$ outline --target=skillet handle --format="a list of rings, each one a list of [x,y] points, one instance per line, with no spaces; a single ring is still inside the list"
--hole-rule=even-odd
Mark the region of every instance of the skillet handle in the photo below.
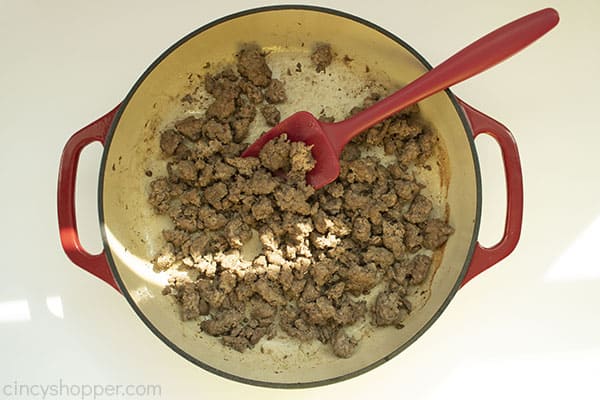
[[[472,127],[474,137],[484,133],[494,138],[500,147],[504,165],[507,194],[507,210],[503,237],[497,244],[489,248],[484,247],[477,241],[470,265],[461,285],[465,285],[471,279],[509,255],[515,248],[519,240],[521,232],[523,212],[523,188],[521,164],[516,143],[511,133],[504,125],[473,108],[459,99],[459,101]]]
[[[87,252],[82,246],[78,236],[75,209],[75,187],[77,168],[80,154],[84,147],[93,142],[97,141],[103,144],[120,104],[108,113],[77,132],[68,140],[63,150],[60,162],[59,170],[57,196],[58,222],[62,247],[69,259],[78,266],[106,282],[119,291],[118,286],[112,274],[104,252],[94,255]]]

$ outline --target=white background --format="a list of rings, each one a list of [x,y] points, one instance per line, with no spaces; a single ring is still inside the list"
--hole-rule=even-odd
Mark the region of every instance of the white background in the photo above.
[[[51,384],[60,381],[75,384],[161,384],[164,399],[253,398],[260,399],[425,398],[503,399],[512,398],[600,398],[600,266],[598,255],[600,244],[600,106],[597,95],[600,89],[600,1],[578,1],[377,1],[325,1],[315,4],[336,8],[365,18],[402,37],[434,65],[483,34],[522,15],[550,5],[558,9],[562,20],[556,29],[534,45],[500,66],[454,88],[457,95],[510,127],[519,143],[524,172],[525,206],[522,240],[513,255],[464,286],[436,324],[399,356],[371,372],[345,382],[316,389],[284,391],[247,386],[217,377],[185,361],[156,338],[112,288],[71,264],[59,246],[56,210],[56,182],[62,146],[73,133],[120,102],[141,73],[161,52],[184,35],[214,19],[239,10],[272,3],[257,1],[82,1],[0,0],[0,263],[2,270],[0,289],[0,384]],[[504,179],[497,147],[489,138],[477,141],[483,170],[484,200],[481,241],[490,245],[500,236],[504,214]],[[80,235],[89,251],[101,250],[95,194],[102,146],[96,144],[84,150],[79,167],[77,194]]]

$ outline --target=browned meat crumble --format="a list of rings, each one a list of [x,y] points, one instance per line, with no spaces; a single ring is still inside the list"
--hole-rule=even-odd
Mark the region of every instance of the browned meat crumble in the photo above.
[[[317,45],[314,52],[311,56],[311,61],[315,64],[316,68],[316,72],[325,72],[327,67],[332,63],[333,58],[333,54],[332,49],[330,45],[325,43]]]

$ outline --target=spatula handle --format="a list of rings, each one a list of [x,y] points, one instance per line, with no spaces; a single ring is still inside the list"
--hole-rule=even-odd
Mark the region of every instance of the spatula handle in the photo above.
[[[393,94],[350,118],[335,125],[334,145],[340,149],[355,136],[371,126],[407,107],[439,91],[443,90],[486,70],[503,61],[526,47],[552,29],[559,22],[559,16],[556,10],[549,7],[525,16],[505,25],[477,40],[422,76]]]

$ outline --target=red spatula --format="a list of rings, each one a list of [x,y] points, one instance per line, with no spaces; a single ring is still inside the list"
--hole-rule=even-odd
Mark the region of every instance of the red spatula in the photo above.
[[[244,151],[242,156],[257,156],[264,145],[281,134],[286,133],[289,140],[304,142],[312,146],[312,153],[317,165],[306,176],[307,182],[317,189],[333,181],[338,177],[340,170],[339,158],[344,147],[352,138],[397,112],[429,96],[482,72],[508,58],[538,39],[554,27],[559,21],[557,10],[546,8],[518,19],[484,36],[420,77],[388,97],[347,119],[336,123],[326,123],[320,121],[307,111],[301,111],[293,114],[265,133]]]

